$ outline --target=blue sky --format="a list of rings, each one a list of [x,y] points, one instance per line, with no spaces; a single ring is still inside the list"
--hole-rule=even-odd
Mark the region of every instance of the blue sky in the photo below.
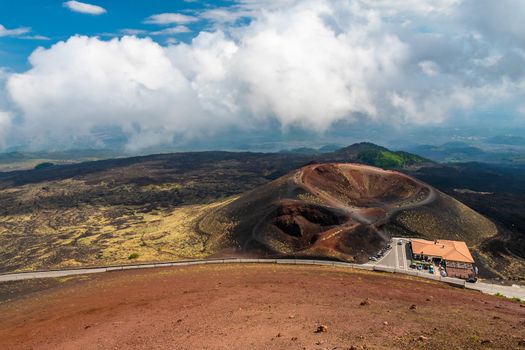
[[[294,139],[317,143],[347,138],[354,140],[382,137],[416,143],[414,130],[433,130],[458,128],[523,134],[525,118],[525,2],[521,0],[269,0],[194,1],[168,0],[100,1],[4,0],[0,2],[0,150],[18,149],[111,148],[115,139],[131,152],[144,149],[198,144],[205,148],[230,142],[244,145]]]
[[[157,25],[143,23],[146,18],[152,15],[162,13],[179,13],[193,15],[205,9],[218,8],[233,5],[227,1],[208,1],[156,0],[139,1],[115,0],[105,0],[90,2],[106,9],[107,13],[95,16],[74,12],[63,6],[64,1],[56,0],[5,0],[0,2],[0,24],[9,29],[29,27],[31,31],[27,36],[44,36],[50,40],[22,39],[18,37],[0,37],[0,66],[11,68],[18,71],[28,68],[27,58],[33,50],[39,46],[48,47],[57,41],[64,40],[76,34],[107,37],[109,35],[119,35],[122,29],[158,30]],[[206,25],[206,21],[197,21],[199,22],[184,24],[193,31],[174,35],[180,41],[188,41]],[[162,43],[165,39],[166,35],[154,39]]]

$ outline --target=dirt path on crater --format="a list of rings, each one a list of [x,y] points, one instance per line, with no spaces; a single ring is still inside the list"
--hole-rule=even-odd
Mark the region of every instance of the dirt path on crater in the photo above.
[[[426,189],[430,192],[424,199],[420,200],[416,203],[404,205],[397,207],[391,207],[387,208],[385,217],[374,221],[364,216],[358,212],[359,207],[354,207],[342,202],[329,194],[311,185],[304,181],[306,175],[306,171],[313,172],[317,167],[325,165],[323,164],[310,165],[299,170],[294,177],[294,181],[308,190],[317,195],[323,200],[334,207],[346,210],[354,220],[365,224],[372,225],[387,221],[391,217],[399,211],[411,209],[426,205],[432,203],[436,198],[436,190],[419,180],[397,171],[388,170],[360,164],[349,164],[346,163],[341,166],[350,167],[354,169],[361,169],[373,172],[379,174],[398,176],[415,183],[421,187],[421,189]]]
[[[24,295],[0,304],[0,349],[292,349],[347,349],[351,347],[373,349],[479,349],[486,348],[501,349],[520,348],[525,324],[525,308],[514,302],[436,283],[399,276],[376,274],[332,267],[261,265],[213,265],[145,271],[130,271],[78,278],[51,284],[49,289],[21,293],[23,284],[9,286]],[[319,325],[327,326],[326,332],[315,333]],[[9,288],[0,289],[4,293],[9,293]]]

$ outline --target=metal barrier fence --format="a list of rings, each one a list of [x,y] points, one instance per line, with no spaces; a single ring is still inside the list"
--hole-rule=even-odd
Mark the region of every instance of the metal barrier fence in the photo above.
[[[472,284],[456,278],[436,276],[423,272],[394,268],[390,266],[366,264],[358,264],[335,261],[299,259],[255,259],[232,258],[228,259],[189,260],[183,261],[137,264],[131,265],[117,265],[104,267],[82,268],[74,268],[59,270],[31,271],[12,273],[0,274],[0,282],[21,280],[39,278],[53,278],[87,274],[117,271],[155,268],[168,267],[217,264],[252,263],[279,264],[304,265],[332,266],[350,268],[361,270],[391,273],[400,273],[406,275],[442,282],[454,286],[479,291],[484,293],[493,294],[499,293],[508,297],[518,297],[524,299],[525,290],[519,287],[515,288],[508,287],[504,289],[500,286],[491,284],[483,283]]]

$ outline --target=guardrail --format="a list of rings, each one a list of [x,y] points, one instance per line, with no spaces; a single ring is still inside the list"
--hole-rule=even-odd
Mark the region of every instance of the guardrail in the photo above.
[[[190,260],[181,261],[152,263],[146,263],[130,265],[116,265],[104,267],[82,268],[72,268],[60,270],[32,271],[28,271],[13,273],[0,274],[0,282],[23,280],[41,278],[54,278],[97,273],[130,270],[183,266],[217,264],[250,263],[283,264],[300,265],[335,266],[361,270],[382,272],[389,273],[399,273],[411,276],[429,279],[454,286],[478,291],[489,294],[494,294],[498,292],[508,297],[515,297],[524,298],[524,293],[523,288],[516,288],[513,290],[509,287],[504,290],[499,286],[484,283],[470,284],[461,279],[433,275],[423,272],[401,269],[384,265],[358,264],[335,261],[300,259],[256,259],[234,258],[228,258],[224,259]]]
[[[357,264],[334,261],[299,259],[255,259],[233,258],[222,259],[190,260],[170,262],[148,263],[129,265],[115,265],[104,267],[82,268],[75,268],[33,271],[27,271],[12,273],[0,274],[0,281],[9,281],[42,278],[64,277],[77,275],[128,270],[167,267],[216,264],[245,263],[267,263],[282,264],[305,265],[332,266],[338,266],[370,271],[386,272],[391,273],[401,273],[413,276],[432,279],[459,286],[465,286],[465,281],[458,279],[434,276],[421,272],[398,269],[393,267],[381,265]]]

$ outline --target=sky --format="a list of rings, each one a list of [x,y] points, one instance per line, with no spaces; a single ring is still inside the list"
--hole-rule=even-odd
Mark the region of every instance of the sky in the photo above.
[[[248,0],[213,1],[178,0],[95,0],[86,2],[42,0],[1,0],[0,5],[0,151],[122,147],[131,152],[158,147],[173,148],[251,148],[272,143],[297,145],[342,142],[358,140],[422,143],[433,136],[433,130],[470,130],[477,135],[497,132],[524,133],[525,120],[525,1],[519,0]]]

